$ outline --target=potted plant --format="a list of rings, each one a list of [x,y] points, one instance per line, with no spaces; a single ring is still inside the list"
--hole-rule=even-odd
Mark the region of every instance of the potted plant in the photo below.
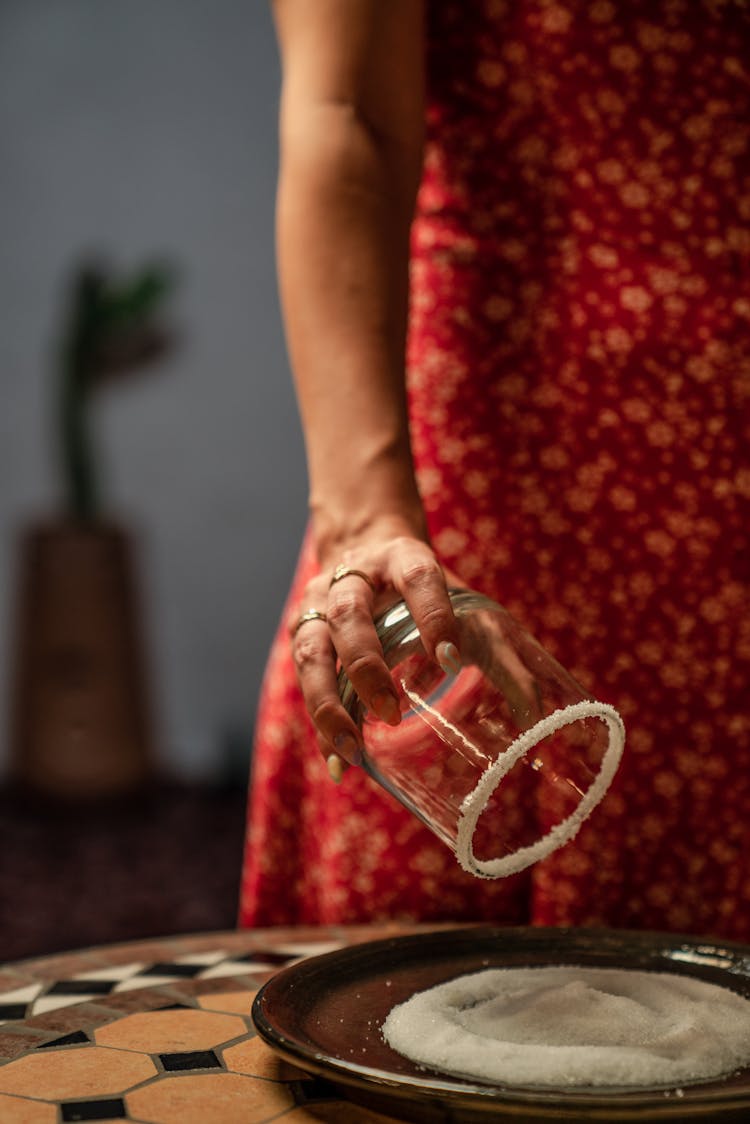
[[[42,793],[69,798],[89,798],[122,793],[142,785],[154,769],[153,740],[132,534],[109,516],[103,502],[98,452],[93,434],[92,400],[109,378],[130,374],[164,354],[172,342],[162,323],[163,303],[171,288],[170,275],[161,267],[147,267],[128,280],[116,280],[105,270],[85,266],[75,276],[57,364],[56,435],[63,499],[59,516],[26,529],[21,544],[15,651],[15,679],[11,707],[11,774],[17,782]]]

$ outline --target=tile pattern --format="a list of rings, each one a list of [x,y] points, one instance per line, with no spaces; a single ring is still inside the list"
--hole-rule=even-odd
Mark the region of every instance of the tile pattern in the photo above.
[[[331,1124],[383,1124],[392,1119],[339,1100],[330,1085],[279,1059],[255,1033],[250,1013],[255,992],[282,965],[352,943],[415,930],[415,926],[382,925],[332,929],[289,929],[211,934],[118,945],[0,967],[0,1118],[4,1124],[65,1124],[70,1121],[129,1121],[140,1124],[263,1124],[267,1121],[302,1124],[325,1120]]]

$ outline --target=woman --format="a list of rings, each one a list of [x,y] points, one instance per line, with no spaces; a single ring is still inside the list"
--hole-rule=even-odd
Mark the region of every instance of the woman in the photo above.
[[[269,663],[258,724],[240,924],[353,922],[387,917],[662,928],[750,939],[748,658],[747,466],[750,270],[750,8],[720,0],[491,0],[469,5],[453,0],[278,0],[275,9],[283,60],[278,235],[281,294],[308,455],[312,524]],[[360,735],[337,701],[334,661],[339,658],[366,704],[387,721],[398,721],[390,679],[375,639],[372,616],[397,594],[406,597],[430,652],[447,667],[459,657],[445,574],[500,600],[592,691],[616,704],[629,730],[625,758],[611,791],[571,845],[513,879],[482,883],[461,872],[448,850],[354,767]]]

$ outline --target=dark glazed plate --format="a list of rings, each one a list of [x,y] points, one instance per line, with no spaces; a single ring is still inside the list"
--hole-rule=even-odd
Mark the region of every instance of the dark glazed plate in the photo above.
[[[251,1012],[260,1035],[278,1054],[331,1083],[339,1095],[401,1119],[439,1124],[486,1124],[488,1119],[530,1123],[551,1121],[598,1122],[750,1122],[750,1068],[711,1082],[675,1087],[580,1090],[488,1085],[426,1071],[390,1049],[383,1040],[379,1029],[391,1008],[419,991],[454,977],[486,968],[567,965],[622,968],[686,974],[729,988],[750,999],[750,946],[666,934],[623,931],[545,928],[492,928],[483,926],[393,938],[355,946],[308,959],[280,971],[258,993]]]

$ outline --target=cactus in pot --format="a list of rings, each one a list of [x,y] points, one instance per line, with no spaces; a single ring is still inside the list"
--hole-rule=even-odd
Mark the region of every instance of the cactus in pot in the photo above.
[[[95,445],[91,430],[91,402],[93,394],[108,378],[127,374],[164,354],[172,341],[160,321],[162,305],[171,288],[171,275],[162,267],[154,266],[143,269],[130,280],[115,283],[102,269],[83,267],[75,278],[68,322],[63,341],[60,365],[59,426],[59,450],[64,488],[64,509],[66,517],[76,522],[90,523],[102,518],[102,500]]]
[[[22,541],[16,634],[14,687],[11,702],[11,773],[19,784],[55,798],[86,800],[119,795],[141,787],[154,773],[154,740],[133,535],[109,519],[103,500],[92,404],[95,393],[111,378],[129,375],[165,354],[173,341],[163,322],[163,305],[172,287],[171,275],[161,267],[147,267],[123,282],[103,270],[86,266],[74,277],[56,372],[56,441],[63,497],[60,513],[27,529]]]

